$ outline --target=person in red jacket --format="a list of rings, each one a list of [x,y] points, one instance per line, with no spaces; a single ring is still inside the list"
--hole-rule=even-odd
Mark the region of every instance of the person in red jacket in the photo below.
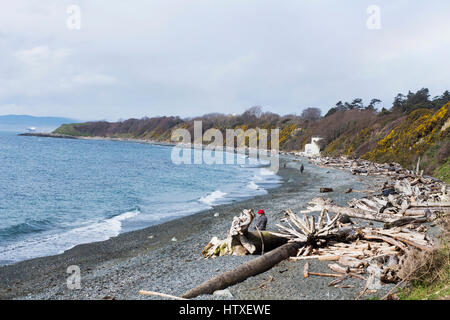
[[[257,212],[258,214],[257,220],[256,222],[256,226],[255,228],[261,231],[266,230],[267,220],[267,218],[265,214],[264,209],[263,211],[262,209]]]

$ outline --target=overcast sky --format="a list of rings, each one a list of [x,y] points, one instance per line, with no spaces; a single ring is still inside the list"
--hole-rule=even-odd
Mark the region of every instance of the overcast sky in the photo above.
[[[339,100],[348,101],[360,96],[367,103],[372,98],[381,98],[383,106],[390,107],[396,93],[428,87],[434,97],[450,87],[450,1],[364,0],[158,0],[127,1],[111,0],[18,0],[10,1],[2,0],[0,15],[0,114],[23,114],[65,116],[83,120],[108,119],[164,115],[194,116],[212,112],[240,113],[250,106],[261,105],[265,110],[282,114],[299,113],[306,107],[319,107],[325,112]],[[69,29],[67,7],[74,4],[81,9],[81,29]],[[380,29],[369,29],[366,21],[373,15],[366,12],[370,4],[380,7]]]

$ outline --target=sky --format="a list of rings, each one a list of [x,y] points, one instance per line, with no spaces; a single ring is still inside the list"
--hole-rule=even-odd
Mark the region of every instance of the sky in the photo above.
[[[366,104],[373,98],[382,99],[381,106],[390,107],[395,95],[428,87],[433,97],[450,88],[450,18],[450,1],[392,0],[138,0],[129,1],[109,0],[17,0],[11,1],[1,0],[0,23],[0,114],[26,114],[38,116],[61,116],[84,120],[110,120],[170,115],[189,117],[213,112],[240,113],[251,106],[260,105],[264,110],[283,114],[300,114],[306,107],[318,107],[324,113],[337,102],[362,98]]]

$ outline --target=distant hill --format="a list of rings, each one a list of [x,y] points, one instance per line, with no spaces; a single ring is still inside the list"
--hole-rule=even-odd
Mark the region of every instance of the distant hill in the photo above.
[[[25,115],[4,115],[0,117],[0,131],[5,131],[24,132],[28,130],[26,128],[35,127],[37,132],[50,132],[54,130],[64,124],[76,122],[77,120],[68,118],[56,117],[40,117]]]
[[[61,126],[53,133],[77,136],[90,136],[139,139],[165,142],[169,141],[173,130],[179,128],[186,128],[193,135],[194,120],[202,120],[203,132],[211,128],[219,129],[225,135],[225,129],[240,129],[244,130],[253,128],[280,129],[279,144],[281,150],[290,151],[304,150],[305,144],[309,143],[312,136],[318,136],[323,138],[320,142],[323,155],[357,157],[367,159],[377,162],[397,162],[409,169],[414,169],[420,156],[422,168],[429,174],[450,182],[450,91],[445,91],[442,95],[430,99],[428,89],[424,88],[414,93],[398,94],[390,108],[377,111],[375,104],[382,102],[375,98],[365,107],[361,99],[356,99],[351,102],[339,102],[320,118],[320,110],[306,109],[302,115],[288,115],[282,116],[268,112],[262,112],[260,107],[252,107],[240,115],[230,115],[214,113],[191,119],[182,119],[178,117],[162,117],[135,119],[112,123],[103,121],[67,124]]]

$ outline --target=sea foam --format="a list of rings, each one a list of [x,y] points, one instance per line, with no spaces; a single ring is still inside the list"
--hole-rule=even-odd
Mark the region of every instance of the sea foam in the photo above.
[[[216,205],[215,204],[219,201],[217,200],[223,199],[225,195],[227,195],[228,194],[219,190],[217,190],[213,192],[204,197],[202,197],[198,200],[201,202],[210,206]]]
[[[36,257],[44,256],[62,253],[67,250],[72,248],[77,245],[87,243],[107,240],[112,237],[119,236],[123,221],[135,217],[140,213],[139,209],[135,209],[121,214],[105,220],[94,222],[59,233],[47,233],[38,238],[34,237],[25,239],[6,246],[0,249],[0,264],[8,264]]]

